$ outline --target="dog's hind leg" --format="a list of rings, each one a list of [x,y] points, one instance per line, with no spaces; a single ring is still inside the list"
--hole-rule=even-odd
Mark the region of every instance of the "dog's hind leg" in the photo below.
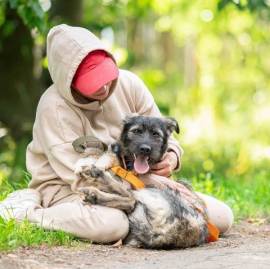
[[[134,209],[136,201],[133,197],[124,197],[117,194],[114,194],[101,191],[98,189],[94,187],[83,187],[78,189],[80,192],[84,193],[85,197],[84,201],[92,204],[96,204],[109,207],[115,208],[126,211],[128,213],[132,211]]]

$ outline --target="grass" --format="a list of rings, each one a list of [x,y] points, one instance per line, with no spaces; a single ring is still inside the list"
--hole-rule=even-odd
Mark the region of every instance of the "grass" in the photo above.
[[[32,224],[31,224],[26,220],[18,224],[15,220],[5,221],[0,217],[0,251],[7,251],[15,249],[19,247],[31,247],[44,245],[49,246],[55,246],[62,245],[71,246],[76,244],[77,240],[73,236],[61,231],[47,231]]]

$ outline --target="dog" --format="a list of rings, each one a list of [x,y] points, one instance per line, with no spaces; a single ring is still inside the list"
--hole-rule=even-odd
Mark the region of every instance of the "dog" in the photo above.
[[[209,234],[207,214],[205,205],[192,188],[185,183],[178,183],[184,191],[182,193],[166,185],[162,188],[157,188],[154,184],[146,187],[135,190],[124,180],[110,171],[111,167],[120,166],[124,167],[129,171],[134,171],[139,175],[148,173],[153,165],[159,162],[167,151],[168,147],[168,140],[173,131],[179,132],[178,122],[172,118],[164,118],[140,116],[133,116],[124,120],[121,134],[119,140],[108,149],[101,141],[92,152],[88,152],[89,156],[79,160],[75,166],[75,172],[80,178],[73,184],[72,189],[81,193],[85,202],[116,208],[126,211],[129,220],[130,228],[128,236],[124,239],[124,243],[130,246],[156,249],[183,248],[197,246],[208,241]],[[81,153],[85,153],[87,149],[91,149],[92,138],[83,137],[76,140],[73,144],[75,150]]]

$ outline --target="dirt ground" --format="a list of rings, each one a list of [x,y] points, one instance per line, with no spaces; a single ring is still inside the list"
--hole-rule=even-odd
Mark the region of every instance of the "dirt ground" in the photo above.
[[[42,246],[38,248],[22,248],[12,252],[0,254],[0,269],[15,269],[19,268],[28,269],[64,269],[68,268],[85,269],[90,268],[137,269],[156,269],[187,268],[191,269],[196,268],[205,268],[210,269],[215,268],[243,268],[247,269],[252,268],[270,268],[270,224],[256,224],[247,222],[243,222],[234,226],[230,233],[225,237],[216,242],[199,247],[181,250],[174,250],[164,251],[136,249],[125,247],[116,247],[83,243],[75,247],[54,247],[50,248]]]

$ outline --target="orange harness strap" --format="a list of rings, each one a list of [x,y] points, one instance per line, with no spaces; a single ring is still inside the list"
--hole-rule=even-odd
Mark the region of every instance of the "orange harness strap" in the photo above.
[[[125,180],[131,184],[133,188],[137,190],[140,189],[144,188],[145,186],[144,182],[141,180],[135,175],[130,171],[125,170],[125,169],[120,166],[116,166],[111,168],[111,170],[118,176],[124,180]]]
[[[208,234],[207,243],[218,241],[220,233],[219,229],[212,223],[208,220],[207,222]],[[195,205],[196,210],[201,213],[203,213],[201,209],[196,206]]]
[[[219,238],[220,231],[219,230],[215,225],[208,221],[207,225],[208,227],[209,236],[208,236],[207,240],[208,244],[210,242],[214,242],[218,240]]]

